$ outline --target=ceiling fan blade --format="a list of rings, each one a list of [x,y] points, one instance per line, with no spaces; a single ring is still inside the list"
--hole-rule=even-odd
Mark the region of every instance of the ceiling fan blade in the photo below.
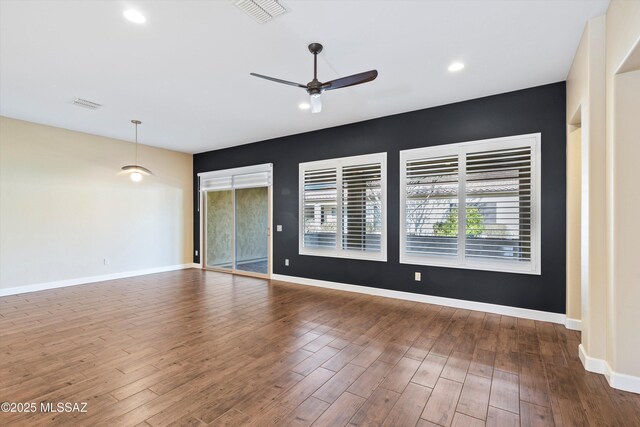
[[[378,74],[377,70],[372,70],[370,71],[364,72],[345,77],[339,78],[322,84],[321,89],[324,90],[332,90],[345,87],[356,85],[374,80]]]
[[[297,83],[280,79],[275,78],[255,73],[250,73],[250,75],[257,77],[284,84],[298,87],[302,88],[307,89],[307,87],[308,86]]]

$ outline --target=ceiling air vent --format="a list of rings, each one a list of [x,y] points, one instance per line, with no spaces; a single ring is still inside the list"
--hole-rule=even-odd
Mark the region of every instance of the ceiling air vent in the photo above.
[[[95,110],[102,106],[102,105],[97,103],[80,98],[77,98],[73,100],[72,104],[81,107],[86,108],[91,110]]]
[[[286,13],[286,9],[276,0],[235,0],[235,5],[260,23],[265,23],[277,16]]]

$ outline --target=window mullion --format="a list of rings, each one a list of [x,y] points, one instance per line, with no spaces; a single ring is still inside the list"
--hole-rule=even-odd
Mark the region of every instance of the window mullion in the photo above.
[[[343,167],[339,163],[336,167],[336,204],[337,208],[336,217],[336,253],[341,254],[344,252],[342,238],[344,222],[343,213],[343,199],[342,176]]]
[[[465,265],[466,240],[466,236],[466,151],[461,149],[458,158],[458,236],[458,260],[460,265]]]

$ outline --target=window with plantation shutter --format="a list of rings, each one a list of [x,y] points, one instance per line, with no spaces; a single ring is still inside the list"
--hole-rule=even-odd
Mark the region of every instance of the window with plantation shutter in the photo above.
[[[540,134],[526,135],[401,151],[401,159],[401,263],[540,274]]]
[[[386,153],[375,154],[312,162],[300,164],[300,254],[386,261]]]
[[[333,168],[304,171],[303,210],[303,244],[304,248],[327,249],[332,249],[336,248],[337,215],[337,169]]]

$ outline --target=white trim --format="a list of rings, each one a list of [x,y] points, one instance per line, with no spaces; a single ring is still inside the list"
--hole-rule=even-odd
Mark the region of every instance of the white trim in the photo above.
[[[273,274],[271,280],[283,281],[298,284],[325,288],[371,295],[404,300],[466,309],[510,316],[528,319],[555,323],[564,324],[566,316],[562,314],[494,304],[448,298],[414,293],[376,288],[371,287],[334,282],[277,274]]]
[[[496,145],[490,149],[497,149],[501,148],[501,144],[507,143],[519,139],[540,138],[541,134],[539,131],[538,133],[534,133],[517,135],[479,140],[475,140],[449,144],[449,143],[438,145],[409,149],[400,151],[400,153],[405,153],[408,155],[419,155],[426,149],[437,153],[437,155],[445,155],[451,153],[451,147],[464,148],[470,146],[474,146],[479,143],[490,143]],[[473,149],[468,152],[473,152],[477,150]],[[483,147],[481,151],[486,151]]]
[[[418,265],[452,268],[470,270],[490,271],[523,274],[536,275],[540,275],[541,273],[529,270],[525,270],[517,268],[512,264],[495,260],[490,263],[485,263],[477,261],[468,262],[464,266],[456,263],[458,259],[452,257],[450,262],[443,256],[441,262],[436,256],[428,257],[422,257],[406,255],[400,260],[399,264]]]
[[[603,374],[612,388],[640,394],[640,377],[620,373],[614,371],[606,360],[590,357],[586,352],[582,344],[579,344],[579,357],[584,367],[587,371],[599,374]]]
[[[268,277],[270,278],[273,273],[273,243],[274,239],[273,214],[273,178],[272,176],[271,184],[268,188]]]
[[[204,219],[205,218],[206,202],[206,192],[200,192],[200,178],[198,177],[198,190],[197,197],[198,195],[199,217],[199,224],[198,249],[199,268],[204,268],[206,260],[205,255],[203,250],[203,246],[204,238],[206,234],[205,227],[206,227]]]
[[[458,233],[457,244],[458,256],[455,265],[461,265],[468,267],[468,263],[466,257],[466,207],[467,202],[466,198],[467,172],[467,160],[464,152],[460,152],[458,156]],[[401,224],[405,227],[401,230],[406,236],[406,211],[401,218]],[[406,188],[404,185],[400,190],[402,194],[406,197]],[[401,168],[401,174],[406,175],[406,167]],[[415,257],[406,256],[404,259],[408,261]],[[402,205],[406,208],[406,199],[402,201]],[[401,254],[405,252],[403,249],[407,246],[400,247]],[[418,258],[418,262],[422,263],[426,261]],[[405,178],[405,186],[406,184],[406,176]]]
[[[528,134],[425,147],[400,151],[400,209],[399,234],[400,238],[399,253],[399,260],[400,264],[420,265],[513,273],[537,275],[541,275],[541,222],[541,133]],[[465,200],[466,170],[466,154],[491,150],[506,149],[520,146],[524,143],[531,147],[531,208],[532,212],[531,231],[531,262],[510,262],[506,260],[478,260],[468,259],[464,256],[465,250],[465,233],[458,231],[458,256],[423,256],[406,254],[404,250],[406,246],[406,164],[408,160],[419,159],[425,157],[458,156],[459,180],[458,203],[460,216],[459,223],[460,230],[464,229]]]
[[[71,286],[81,285],[112,280],[164,272],[193,268],[200,268],[200,265],[196,263],[183,264],[161,267],[130,271],[102,275],[85,277],[55,281],[0,289],[0,296],[6,296],[52,289]]]
[[[581,331],[582,329],[582,324],[581,320],[577,319],[566,318],[565,325],[566,328],[572,330]]]
[[[376,153],[301,163],[299,165],[298,202],[298,254],[302,255],[365,260],[387,262],[387,225],[388,212],[387,189],[387,152]],[[346,166],[352,166],[372,163],[380,163],[381,175],[381,204],[382,208],[381,223],[380,252],[373,252],[342,249],[342,168]],[[305,248],[304,243],[304,175],[307,171],[317,169],[336,169],[336,244],[335,248],[318,249],[314,248]]]
[[[384,257],[383,257],[380,252],[370,253],[372,252],[361,251],[349,249],[338,250],[305,248],[299,251],[299,255],[304,256],[314,256],[345,259],[364,260],[380,262],[387,262],[386,253]]]
[[[237,238],[238,234],[237,225],[236,193],[237,189],[233,188],[229,191],[231,191],[232,221],[232,225],[231,223],[233,238],[232,236],[231,255],[232,265],[231,270],[236,272],[237,268]],[[206,235],[209,236],[208,229]],[[208,212],[205,217],[208,218]],[[209,206],[207,202],[207,208]],[[208,242],[208,236],[206,241]],[[209,193],[207,193],[208,198]],[[207,222],[208,225],[208,219]]]

